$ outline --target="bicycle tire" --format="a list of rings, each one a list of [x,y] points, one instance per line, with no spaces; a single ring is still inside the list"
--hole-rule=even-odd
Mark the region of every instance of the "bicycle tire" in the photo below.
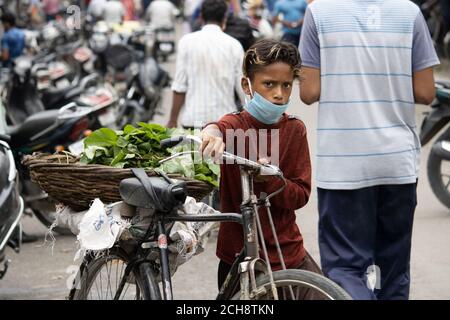
[[[74,282],[74,285],[69,296],[69,300],[89,300],[88,295],[97,277],[101,271],[103,266],[110,261],[119,260],[127,264],[130,260],[128,255],[119,247],[113,247],[101,255],[97,255],[97,257],[90,256],[85,259],[85,263],[81,265],[76,279],[79,279],[79,283]],[[150,300],[150,295],[149,286],[146,277],[142,277],[137,268],[136,268],[131,271],[132,278],[135,282],[136,288],[140,289],[136,300]],[[115,293],[112,292],[112,288],[110,287],[111,291],[108,298],[108,285],[106,288],[106,300],[113,300]],[[121,276],[117,277],[118,268],[116,268],[116,278],[120,283]],[[101,291],[103,291],[103,285],[101,285]],[[121,268],[122,273],[125,268]],[[117,290],[118,283],[117,280],[116,289]],[[98,290],[98,286],[96,283],[96,287]],[[101,279],[101,272],[100,274],[100,281]]]
[[[275,285],[278,290],[281,288],[287,288],[291,287],[295,292],[295,287],[300,285],[305,288],[314,289],[318,290],[320,292],[330,300],[353,300],[348,293],[338,285],[329,279],[321,275],[309,271],[294,269],[287,269],[289,270],[273,271],[273,277]],[[257,290],[264,288],[265,295],[256,297],[256,300],[272,300],[271,293],[272,293],[270,279],[268,275],[265,275],[257,279]],[[240,291],[233,296],[232,300],[240,300]],[[280,295],[279,297],[280,301],[282,298]]]

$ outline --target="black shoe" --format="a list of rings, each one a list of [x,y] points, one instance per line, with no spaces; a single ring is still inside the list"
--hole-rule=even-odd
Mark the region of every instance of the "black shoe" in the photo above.
[[[38,240],[38,237],[34,235],[31,235],[22,231],[22,243],[30,243],[34,242]]]

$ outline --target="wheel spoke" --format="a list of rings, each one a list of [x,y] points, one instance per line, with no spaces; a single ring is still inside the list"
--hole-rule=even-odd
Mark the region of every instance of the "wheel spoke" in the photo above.
[[[123,300],[126,296],[126,292],[127,293],[130,286],[130,282],[129,284],[127,281],[125,289],[123,292]]]
[[[299,300],[300,292],[300,287],[297,286],[296,295],[295,296],[295,300]]]
[[[100,289],[101,295],[100,299],[102,299],[103,295],[103,289],[102,278],[102,274],[103,268],[101,268],[99,272],[100,284]]]
[[[115,298],[120,287],[120,282],[124,280],[124,285],[118,298],[122,300],[141,300],[144,295],[142,289],[138,284],[140,279],[132,271],[128,274],[126,279],[124,278],[127,268],[127,263],[128,259],[119,254],[108,254],[101,257],[91,259],[86,266],[80,284],[80,288],[74,295],[73,299],[100,300],[110,300]],[[111,283],[115,280],[115,284]]]
[[[448,177],[448,181],[445,187],[446,190],[448,190],[448,188],[450,185],[450,176],[446,176]]]
[[[106,294],[106,298],[108,298],[108,290],[111,294],[111,299],[113,300],[114,298],[112,290],[110,280],[111,282],[110,273],[112,266],[112,261],[114,260],[109,260],[111,261],[107,261],[106,265],[107,275],[107,281],[108,281],[107,285]],[[111,262],[110,268],[108,270],[108,266]]]

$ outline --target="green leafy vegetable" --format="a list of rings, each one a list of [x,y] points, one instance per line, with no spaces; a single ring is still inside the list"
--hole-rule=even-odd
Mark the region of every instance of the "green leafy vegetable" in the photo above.
[[[123,130],[115,131],[108,128],[102,128],[95,131],[88,137],[84,141],[84,151],[81,157],[80,162],[88,164],[100,164],[118,168],[129,168],[136,167],[158,169],[168,173],[180,174],[186,177],[205,182],[217,187],[219,184],[220,167],[209,160],[203,160],[197,155],[187,154],[167,161],[160,165],[159,161],[175,153],[180,152],[193,150],[197,146],[185,145],[177,146],[173,148],[164,149],[160,145],[161,140],[178,135],[193,134],[189,130],[169,129],[157,124],[151,124],[139,122],[137,128],[129,124],[124,127]]]

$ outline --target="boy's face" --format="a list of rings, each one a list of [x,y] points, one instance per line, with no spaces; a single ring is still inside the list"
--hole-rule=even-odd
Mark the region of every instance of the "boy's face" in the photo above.
[[[253,92],[250,91],[250,87],[246,78],[242,78],[241,84],[245,94],[252,96],[254,91],[258,92],[262,96],[274,104],[279,105],[283,105],[288,103],[291,94],[293,81],[294,81],[294,74],[291,66],[283,62],[277,62],[262,68],[255,72],[252,78],[250,79]]]

